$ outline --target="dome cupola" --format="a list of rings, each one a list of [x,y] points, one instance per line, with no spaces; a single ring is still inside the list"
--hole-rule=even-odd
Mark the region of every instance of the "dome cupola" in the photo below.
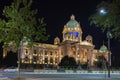
[[[79,23],[75,20],[75,16],[73,15],[71,15],[70,19],[67,23],[66,26],[72,28],[79,26]]]
[[[107,51],[108,50],[106,46],[104,44],[100,47],[100,51]]]
[[[87,42],[92,43],[93,39],[91,35],[88,35],[85,39]]]
[[[74,41],[82,41],[82,30],[79,23],[75,20],[75,16],[73,14],[72,16],[71,14],[70,19],[66,24],[65,26],[64,24],[63,35],[63,41],[67,40]]]
[[[54,39],[54,43],[55,45],[60,43],[60,39],[57,37]]]

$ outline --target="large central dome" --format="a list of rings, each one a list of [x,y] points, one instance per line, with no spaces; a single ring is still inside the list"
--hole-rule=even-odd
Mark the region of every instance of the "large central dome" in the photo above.
[[[79,23],[75,20],[75,16],[73,15],[71,15],[70,20],[64,25],[63,34],[63,41],[69,40],[72,41],[77,41],[81,42],[82,40],[82,30]]]
[[[69,18],[71,19],[67,22],[66,26],[67,24],[67,27],[73,28],[79,26],[79,23],[75,20],[75,16],[73,15]]]

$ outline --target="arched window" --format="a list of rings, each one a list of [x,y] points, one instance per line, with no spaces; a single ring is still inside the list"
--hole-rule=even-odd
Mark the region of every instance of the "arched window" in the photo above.
[[[50,63],[53,63],[53,58],[50,58]]]
[[[45,63],[49,62],[48,61],[48,58],[45,58]]]
[[[79,37],[79,32],[76,32],[74,33],[75,37]]]

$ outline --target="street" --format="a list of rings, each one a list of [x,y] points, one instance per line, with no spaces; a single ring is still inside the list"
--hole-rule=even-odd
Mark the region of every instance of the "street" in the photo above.
[[[49,80],[60,80],[62,77],[62,80],[94,80],[92,79],[96,80],[99,79],[100,80],[109,79],[107,73],[63,73],[65,72],[58,73],[54,72],[56,73],[52,73],[44,72],[45,73],[41,72],[21,72],[20,77],[27,79],[27,78],[40,79],[44,80],[48,80],[49,77]],[[17,72],[8,72],[0,71],[0,78],[8,78],[15,79],[17,76]],[[120,78],[120,73],[111,73],[111,75],[110,79],[113,80],[119,80]]]

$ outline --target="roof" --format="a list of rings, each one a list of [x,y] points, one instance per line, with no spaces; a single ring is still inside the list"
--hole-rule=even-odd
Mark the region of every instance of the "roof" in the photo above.
[[[103,44],[100,48],[101,51],[106,51],[107,49],[107,47]]]
[[[86,41],[83,41],[79,44],[82,45],[88,46],[92,46],[94,45]]]
[[[66,26],[67,24],[67,27],[73,28],[76,27],[78,27],[76,26],[80,24],[75,20],[75,16],[73,14],[70,18],[71,19],[67,22]]]

